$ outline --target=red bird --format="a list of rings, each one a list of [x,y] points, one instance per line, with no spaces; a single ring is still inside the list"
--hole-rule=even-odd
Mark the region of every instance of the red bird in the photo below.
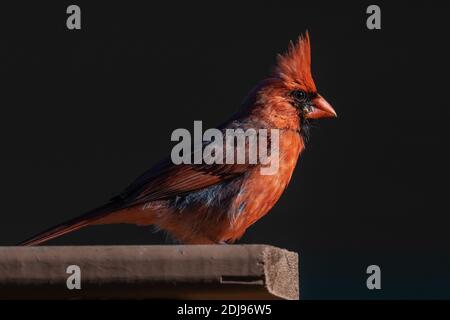
[[[21,243],[23,245],[36,245],[86,226],[103,224],[124,223],[140,225],[152,225],[167,232],[180,242],[190,244],[207,244],[232,242],[240,238],[249,227],[268,212],[276,203],[289,183],[300,154],[304,149],[308,134],[311,119],[336,117],[336,113],[330,105],[317,91],[310,71],[310,44],[308,32],[304,37],[300,36],[296,44],[291,43],[287,53],[278,57],[277,65],[271,75],[260,83],[252,90],[244,101],[241,110],[219,128],[223,131],[230,128],[253,129],[279,129],[279,168],[275,175],[263,175],[260,171],[261,164],[185,164],[175,165],[169,159],[150,169],[139,177],[119,195],[110,200],[110,202],[83,215],[56,226]]]

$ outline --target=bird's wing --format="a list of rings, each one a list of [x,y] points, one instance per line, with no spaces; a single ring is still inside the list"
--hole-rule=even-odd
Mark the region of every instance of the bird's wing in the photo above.
[[[168,161],[151,169],[133,182],[120,196],[127,207],[146,202],[170,198],[208,187],[230,179],[235,178],[247,172],[250,167],[255,166],[248,164],[210,164],[212,165],[202,164],[197,165],[191,164],[185,164],[175,165]]]
[[[256,164],[249,164],[247,160],[245,164],[184,164],[176,165],[168,158],[152,168],[140,176],[120,195],[116,197],[123,201],[124,206],[129,207],[137,204],[179,196],[194,191],[205,188],[242,175]],[[253,122],[249,124],[238,121],[228,121],[226,124],[219,127],[223,134],[223,146],[226,146],[226,139],[225,130],[229,128],[254,128],[265,127],[266,123],[259,123]],[[245,159],[249,160],[249,147],[248,140],[246,140],[244,150],[238,150],[246,152]],[[238,152],[237,146],[233,146],[235,154]],[[198,149],[191,152],[191,158]],[[207,146],[210,143],[204,143],[203,148]],[[267,142],[270,146],[270,137]],[[226,151],[224,148],[224,156]]]

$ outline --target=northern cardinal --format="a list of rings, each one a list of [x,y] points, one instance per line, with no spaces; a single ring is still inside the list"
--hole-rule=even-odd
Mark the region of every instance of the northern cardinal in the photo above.
[[[112,199],[106,204],[69,221],[58,225],[21,243],[21,245],[36,245],[86,226],[103,224],[124,223],[140,225],[152,225],[167,232],[177,240],[187,244],[201,244],[233,242],[241,237],[246,229],[267,213],[278,200],[290,181],[299,156],[304,149],[312,119],[336,117],[336,113],[331,106],[317,91],[310,71],[310,42],[308,33],[300,37],[295,44],[291,42],[288,51],[283,55],[279,55],[276,66],[270,76],[257,84],[244,101],[239,112],[219,128],[223,130],[228,128],[279,129],[279,169],[275,175],[262,175],[259,169],[261,164],[186,164],[175,165],[168,159],[144,173],[120,194]]]

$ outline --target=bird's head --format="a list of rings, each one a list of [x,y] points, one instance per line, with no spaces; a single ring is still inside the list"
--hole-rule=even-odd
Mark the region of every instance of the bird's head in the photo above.
[[[290,43],[288,51],[283,55],[279,55],[277,64],[274,71],[274,76],[282,81],[279,92],[282,99],[298,111],[299,115],[302,119],[314,119],[336,117],[336,113],[332,107],[318,92],[311,74],[311,56],[309,35],[307,31],[304,36],[300,36],[296,43]]]
[[[280,128],[287,128],[301,132],[303,137],[307,139],[309,135],[310,120],[315,119],[336,117],[336,113],[329,103],[318,93],[311,74],[311,60],[309,34],[306,32],[305,36],[300,36],[296,43],[291,42],[288,51],[284,54],[278,56],[277,64],[270,77],[260,82],[250,93],[244,101],[244,110],[249,110],[269,119],[274,125]]]
[[[303,137],[308,138],[310,124],[310,120],[315,119],[337,117],[336,113],[332,107],[318,92],[311,74],[311,63],[310,42],[308,32],[306,32],[304,36],[300,36],[296,43],[291,42],[286,53],[278,56],[277,63],[270,77],[260,82],[250,93],[243,102],[243,111],[254,113],[267,119],[273,123],[276,127],[283,128],[287,128],[301,132]]]

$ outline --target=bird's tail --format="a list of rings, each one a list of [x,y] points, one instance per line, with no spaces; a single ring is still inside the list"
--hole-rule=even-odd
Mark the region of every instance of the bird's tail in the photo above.
[[[82,215],[48,229],[18,244],[22,246],[30,246],[37,245],[52,239],[56,238],[73,231],[77,230],[81,228],[92,224],[107,215],[111,212],[117,210],[120,206],[116,203],[112,202],[92,210]]]

